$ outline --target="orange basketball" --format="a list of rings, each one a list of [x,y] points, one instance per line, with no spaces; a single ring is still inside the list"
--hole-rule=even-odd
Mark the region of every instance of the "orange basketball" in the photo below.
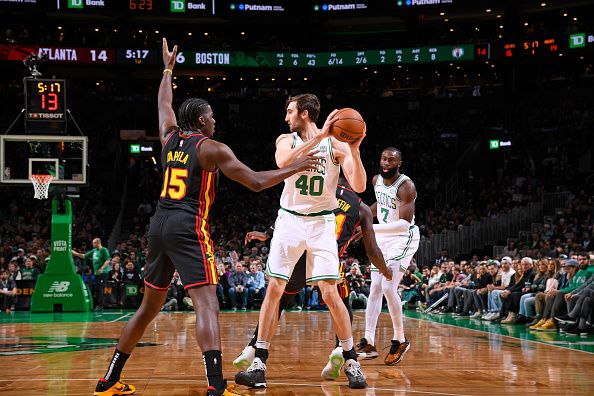
[[[351,108],[344,108],[339,110],[336,115],[339,119],[335,121],[332,127],[331,132],[336,139],[343,142],[349,143],[360,138],[365,130],[365,124],[363,119],[359,112]]]

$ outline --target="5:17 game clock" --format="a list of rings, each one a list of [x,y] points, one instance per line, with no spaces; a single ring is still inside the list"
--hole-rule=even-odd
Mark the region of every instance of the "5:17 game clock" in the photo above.
[[[65,122],[66,105],[65,101],[66,95],[65,88],[65,80],[53,79],[45,79],[25,78],[24,80],[26,103],[26,121],[40,121]]]

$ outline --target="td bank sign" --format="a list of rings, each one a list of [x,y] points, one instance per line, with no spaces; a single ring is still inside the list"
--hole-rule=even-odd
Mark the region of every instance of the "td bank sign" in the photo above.
[[[578,33],[570,35],[569,40],[569,48],[573,49],[576,48],[582,48],[593,43],[594,43],[594,35],[592,34],[587,35],[586,33]]]

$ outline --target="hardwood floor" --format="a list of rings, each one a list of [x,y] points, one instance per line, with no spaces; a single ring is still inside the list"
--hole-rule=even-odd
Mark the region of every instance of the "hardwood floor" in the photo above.
[[[394,367],[384,366],[383,361],[393,331],[388,314],[382,314],[378,324],[377,346],[380,351],[380,358],[362,363],[370,386],[367,390],[350,390],[343,374],[337,382],[321,381],[320,374],[334,345],[329,313],[325,312],[290,312],[284,315],[272,344],[268,367],[268,389],[249,394],[284,395],[486,395],[510,395],[547,394],[594,395],[594,354],[560,347],[532,340],[473,330],[415,318],[405,318],[405,333],[413,345],[402,363]],[[120,332],[131,312],[110,313],[100,314],[68,314],[39,316],[28,313],[30,320],[10,320],[6,317],[0,319],[0,395],[91,395],[97,379],[103,375]],[[138,395],[203,395],[206,387],[202,358],[194,337],[194,316],[190,313],[162,313],[148,328],[142,340],[143,345],[135,350],[124,370],[124,379],[136,386]],[[236,370],[231,363],[250,338],[257,319],[257,312],[221,313],[225,376],[232,382]],[[354,321],[355,339],[359,339],[363,332],[364,312],[356,312]]]

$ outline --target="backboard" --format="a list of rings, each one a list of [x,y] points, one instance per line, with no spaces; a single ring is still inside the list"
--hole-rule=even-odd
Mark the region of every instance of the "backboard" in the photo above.
[[[88,162],[87,158],[88,152],[88,140],[86,136],[56,136],[34,135],[0,135],[0,183],[7,185],[31,185],[29,178],[32,174],[49,174],[53,176],[52,185],[81,186],[87,184]]]

